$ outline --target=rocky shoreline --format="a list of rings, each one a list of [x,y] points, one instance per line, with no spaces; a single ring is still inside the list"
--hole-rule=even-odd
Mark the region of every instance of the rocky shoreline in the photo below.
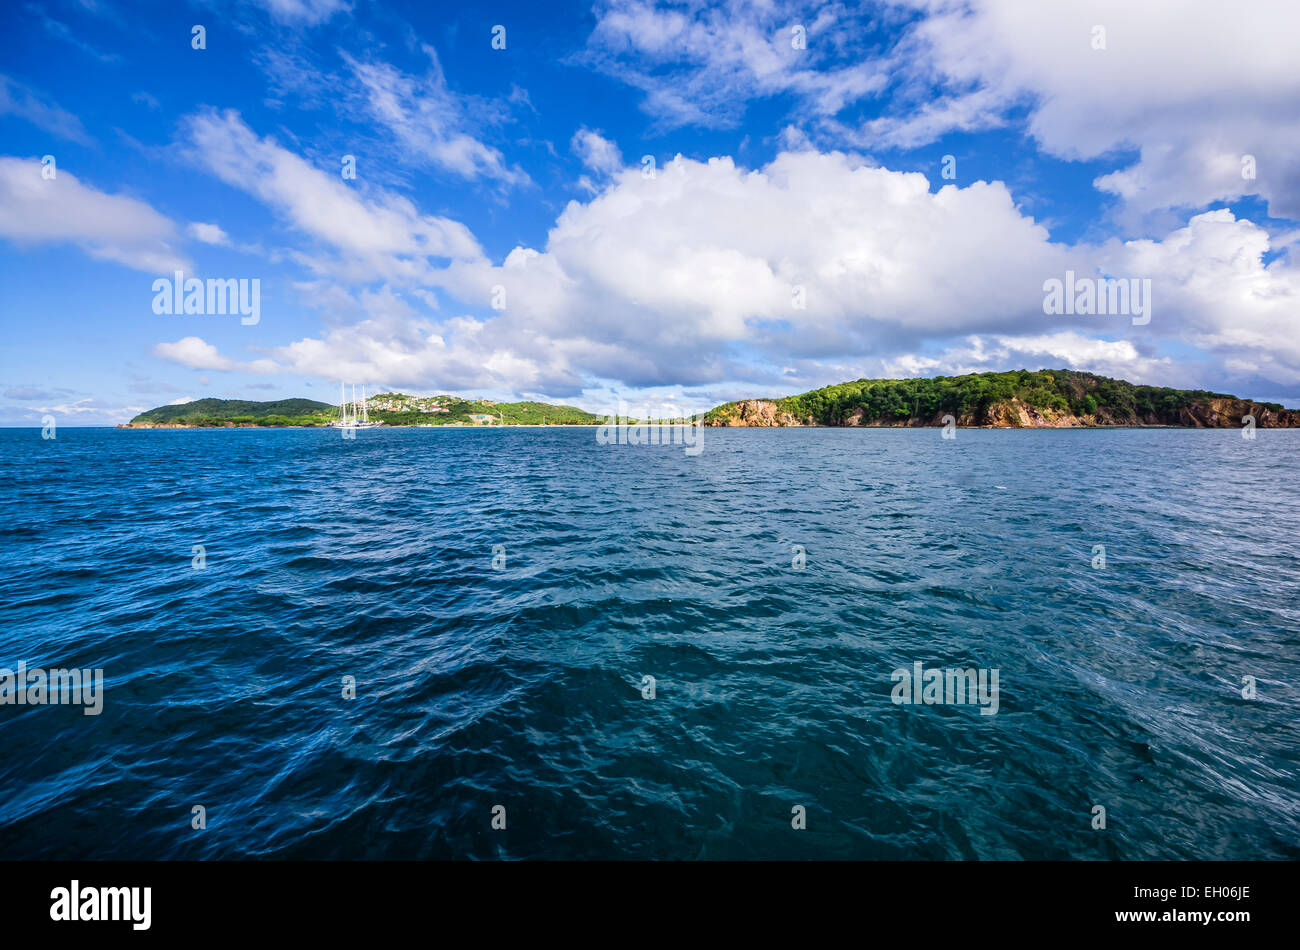
[[[1163,419],[1154,414],[1119,419],[1107,413],[1081,414],[1032,407],[1016,399],[991,406],[983,412],[954,414],[955,425],[962,428],[1241,428],[1245,416],[1254,415],[1256,428],[1300,428],[1300,411],[1274,408],[1254,401],[1234,399],[1212,399],[1180,409],[1174,419]],[[853,427],[878,428],[943,427],[945,412],[931,417],[867,418],[862,411],[847,413],[838,424],[818,423],[810,417],[801,418],[781,408],[776,400],[754,399],[730,404],[704,424],[719,427]]]

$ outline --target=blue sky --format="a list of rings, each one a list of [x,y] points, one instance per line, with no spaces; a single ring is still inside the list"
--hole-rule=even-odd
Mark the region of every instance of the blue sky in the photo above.
[[[155,405],[202,397],[333,399],[341,378],[371,387],[562,401],[601,411],[621,399],[693,410],[742,396],[792,393],[851,378],[1067,366],[1154,384],[1213,389],[1300,405],[1300,282],[1293,256],[1300,225],[1300,69],[1292,47],[1300,16],[1293,4],[1268,0],[1238,11],[1208,0],[1134,4],[1109,0],[903,0],[875,3],[740,3],[450,4],[315,0],[131,3],[104,0],[17,1],[0,11],[0,424],[114,424]],[[1069,272],[1151,282],[1151,319],[1043,312],[1044,282]],[[257,324],[226,314],[155,314],[153,283],[181,269],[186,278],[259,281]]]

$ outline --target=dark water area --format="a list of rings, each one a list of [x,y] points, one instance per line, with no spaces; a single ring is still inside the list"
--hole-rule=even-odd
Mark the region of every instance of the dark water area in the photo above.
[[[1262,430],[1250,441],[1235,430],[961,430],[949,441],[936,430],[705,430],[699,456],[675,446],[598,445],[592,429],[360,430],[353,441],[327,430],[127,431],[65,428],[49,441],[38,430],[0,429],[0,667],[103,669],[102,713],[88,717],[79,706],[0,704],[0,858],[423,858],[1300,859],[1300,491],[1300,430]],[[999,672],[996,715],[977,704],[896,704],[893,672],[916,664]],[[191,828],[193,807],[206,808],[207,828]]]

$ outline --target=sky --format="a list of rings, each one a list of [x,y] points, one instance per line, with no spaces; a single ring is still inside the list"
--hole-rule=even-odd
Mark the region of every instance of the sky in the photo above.
[[[1068,367],[1154,385],[1207,389],[1300,407],[1300,6],[1292,0],[880,0],[876,2],[375,3],[368,0],[9,0],[0,22],[0,425],[112,425],[158,405],[208,398],[336,400],[342,381],[381,391],[547,400],[604,412],[623,403],[695,412],[731,399],[791,394],[850,379]],[[1048,312],[1046,288],[1072,275],[1150,288],[1147,315]],[[222,313],[200,292],[190,313],[159,304],[178,271],[186,281],[241,281],[258,292],[256,314]]]

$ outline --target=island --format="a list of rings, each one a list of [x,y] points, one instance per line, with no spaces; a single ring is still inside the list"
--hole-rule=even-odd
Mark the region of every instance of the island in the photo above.
[[[740,400],[716,407],[705,414],[704,425],[750,427],[814,426],[912,427],[945,426],[949,420],[958,427],[1030,428],[1109,427],[1168,427],[1217,428],[1240,427],[1247,416],[1253,416],[1256,428],[1300,427],[1300,411],[1284,409],[1280,404],[1256,402],[1225,394],[1140,385],[1080,371],[1065,370],[1017,371],[908,379],[859,379],[788,397]]]
[[[426,426],[555,425],[596,425],[601,421],[598,416],[575,407],[532,401],[500,403],[487,400],[474,400],[448,395],[418,397],[400,393],[381,393],[367,398],[365,403],[370,421],[398,427]],[[158,407],[139,414],[119,428],[232,428],[255,427],[326,427],[340,419],[339,405],[298,398],[263,402],[206,398],[185,403]]]
[[[1073,370],[1017,371],[910,379],[859,379],[792,396],[736,400],[716,407],[703,415],[703,425],[729,427],[914,427],[945,426],[1010,428],[1145,427],[1236,428],[1252,416],[1258,428],[1300,427],[1300,411],[1214,392],[1147,386]],[[576,407],[533,401],[503,403],[445,395],[423,397],[383,392],[365,401],[370,421],[397,427],[487,426],[598,426],[604,418]],[[325,427],[339,420],[341,407],[305,398],[263,402],[207,398],[148,410],[118,428],[146,429],[169,428]]]

